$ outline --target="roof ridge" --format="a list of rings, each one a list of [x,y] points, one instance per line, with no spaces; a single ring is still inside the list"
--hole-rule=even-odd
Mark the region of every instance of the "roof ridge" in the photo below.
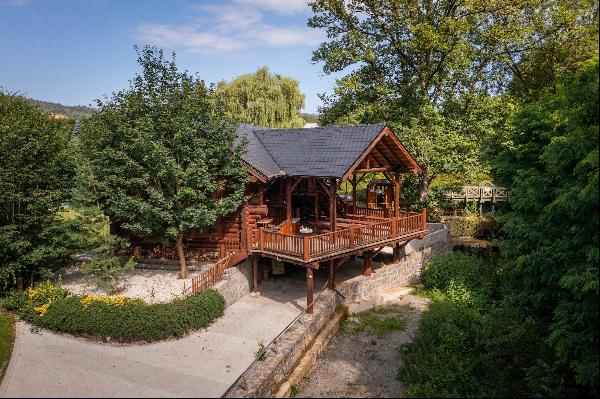
[[[263,141],[261,140],[260,136],[256,134],[256,130],[255,129],[251,129],[252,134],[253,134],[260,143],[265,150],[269,155],[273,161],[275,165],[279,168],[280,172],[282,172],[287,175],[287,173],[286,173],[275,159],[275,158],[265,145]],[[264,130],[270,130],[270,128],[268,128]]]

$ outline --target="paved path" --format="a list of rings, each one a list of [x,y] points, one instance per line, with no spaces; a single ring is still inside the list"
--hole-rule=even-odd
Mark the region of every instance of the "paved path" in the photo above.
[[[115,345],[98,343],[45,331],[33,332],[28,324],[19,321],[16,327],[17,335],[11,360],[0,389],[0,397],[191,397],[219,397],[251,363],[258,348],[258,339],[267,343],[295,318],[299,311],[300,298],[290,298],[290,293],[285,286],[278,286],[259,297],[246,296],[228,308],[223,316],[207,329],[198,331],[186,337],[150,344]]]

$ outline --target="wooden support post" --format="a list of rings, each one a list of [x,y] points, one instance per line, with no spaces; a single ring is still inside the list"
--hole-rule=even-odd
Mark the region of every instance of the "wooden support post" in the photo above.
[[[330,231],[333,232],[336,230],[336,224],[337,210],[336,206],[337,204],[336,187],[336,182],[332,177],[329,189],[330,189],[329,199],[330,203]]]
[[[393,255],[392,259],[393,263],[398,263],[400,260],[400,245],[399,243],[395,243],[393,247]]]
[[[354,215],[357,211],[357,186],[356,175],[352,173],[352,178],[351,182],[352,188],[352,212]]]
[[[363,275],[367,277],[372,275],[371,274],[372,270],[371,263],[372,260],[370,251],[366,251],[365,253],[364,251],[364,260]]]
[[[264,184],[261,182],[259,182],[258,185],[259,194],[258,195],[258,200],[260,206],[264,205]]]
[[[303,259],[304,261],[308,261],[310,258],[310,244],[309,237],[306,235],[305,235],[301,238],[303,238]]]
[[[313,314],[314,309],[313,300],[313,270],[310,264],[307,267],[307,275],[306,273],[307,281],[307,309],[306,313],[309,314]]]
[[[355,242],[355,234],[354,227],[352,224],[349,228],[349,247],[350,249],[354,248]]]
[[[263,228],[261,228],[258,230],[259,238],[259,247],[260,251],[264,251],[264,233]]]
[[[422,213],[422,224],[421,228],[423,231],[427,230],[427,220],[426,222],[427,215],[426,208],[422,208],[421,215]]]
[[[258,255],[254,255],[252,258],[253,274],[253,285],[252,292],[259,292],[258,285],[259,272],[258,271]]]
[[[315,228],[318,223],[319,219],[319,194],[320,193],[316,192],[315,197],[314,211],[315,223]]]
[[[394,176],[394,215],[397,219],[398,218],[400,214],[399,208],[400,194],[400,177],[398,172],[396,172]]]
[[[335,263],[335,259],[334,261],[333,259],[329,261],[329,275],[328,288],[330,289],[334,289],[335,287],[335,278],[336,272]]]
[[[286,178],[286,219],[291,222],[292,216],[292,186],[290,178]]]

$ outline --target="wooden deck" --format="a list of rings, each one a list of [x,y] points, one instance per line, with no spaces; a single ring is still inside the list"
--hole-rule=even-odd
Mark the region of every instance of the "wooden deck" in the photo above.
[[[402,212],[399,217],[384,218],[384,217],[361,214],[346,215],[343,226],[349,225],[350,227],[321,234],[312,234],[298,235],[269,231],[263,228],[254,231],[251,235],[251,251],[265,256],[288,261],[294,263],[305,264],[319,262],[349,254],[367,250],[393,243],[423,236],[427,232],[426,221],[426,210],[419,213],[407,212]],[[356,223],[348,223],[352,220]]]

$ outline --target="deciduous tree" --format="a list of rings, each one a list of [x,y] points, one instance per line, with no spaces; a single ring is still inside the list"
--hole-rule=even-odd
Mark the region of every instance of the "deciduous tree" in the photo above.
[[[70,240],[66,239],[67,230],[59,212],[68,199],[74,173],[74,163],[71,154],[71,134],[73,127],[73,121],[62,118],[54,118],[23,97],[6,93],[0,91],[0,287],[15,284],[16,275],[20,272],[37,273],[46,268],[50,269],[66,260],[73,250]]]
[[[489,95],[499,94],[519,71],[518,66],[526,53],[550,40],[567,46],[573,32],[594,19],[598,9],[588,1],[540,0],[442,0],[438,1],[403,0],[317,0],[310,3],[314,14],[308,26],[327,30],[328,39],[313,53],[313,61],[322,62],[325,74],[347,72],[338,82],[332,96],[324,97],[325,105],[322,109],[322,123],[362,123],[389,122],[423,169],[420,178],[420,200],[425,201],[429,184],[441,173],[468,173],[480,165],[477,152],[481,137],[498,127],[494,123],[502,123],[503,105]]]
[[[182,279],[187,276],[183,239],[189,229],[212,225],[218,216],[234,211],[242,203],[247,175],[240,162],[243,145],[235,145],[236,131],[214,104],[212,94],[202,80],[185,72],[178,71],[174,59],[166,60],[163,51],[152,47],[144,47],[138,54],[142,73],[135,76],[129,88],[115,93],[108,100],[98,101],[99,111],[83,123],[80,136],[84,152],[89,160],[96,183],[95,188],[99,202],[113,222],[119,222],[122,227],[147,240],[176,243],[179,257]]]

